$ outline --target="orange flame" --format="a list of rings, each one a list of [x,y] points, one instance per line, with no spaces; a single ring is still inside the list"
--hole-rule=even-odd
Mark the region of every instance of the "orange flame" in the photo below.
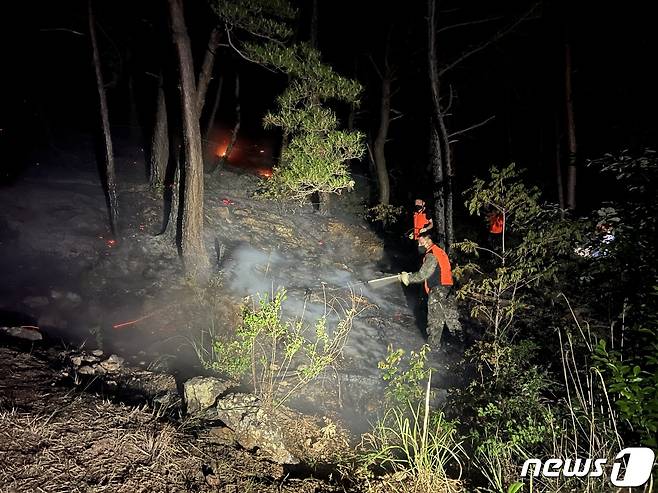
[[[228,145],[224,143],[223,143],[219,145],[216,150],[216,156],[219,157],[224,157],[226,154],[227,149]]]

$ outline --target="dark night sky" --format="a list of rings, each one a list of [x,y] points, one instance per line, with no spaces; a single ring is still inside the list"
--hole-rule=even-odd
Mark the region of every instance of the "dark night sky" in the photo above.
[[[622,5],[546,2],[536,17],[454,70],[447,79],[456,97],[450,123],[457,130],[495,115],[495,120],[461,138],[454,148],[460,179],[463,183],[492,164],[504,164],[513,160],[530,169],[537,180],[548,183],[548,196],[552,198],[553,165],[555,152],[555,117],[563,124],[563,84],[562,33],[566,26],[573,49],[576,123],[581,157],[588,158],[629,146],[652,145],[658,142],[656,88],[658,81],[652,70],[655,45],[647,2],[628,2]],[[15,163],[28,160],[33,151],[47,149],[46,128],[58,146],[97,126],[95,90],[87,37],[51,29],[64,28],[86,33],[86,3],[78,0],[64,3],[40,1],[28,3],[4,17],[15,29],[4,32],[5,81],[11,87],[2,96],[2,126],[3,166],[8,166],[6,156],[9,151]],[[405,117],[392,123],[388,151],[392,174],[399,185],[398,200],[407,200],[410,187],[415,189],[426,164],[429,99],[426,71],[426,2],[389,3],[320,0],[320,46],[324,59],[346,75],[356,75],[367,87],[357,125],[366,132],[377,128],[378,83],[368,56],[380,62],[386,30],[392,29],[392,63],[398,67],[398,89],[393,104]],[[108,80],[112,70],[121,66],[123,77],[108,91],[112,123],[119,126],[127,121],[126,74],[133,73],[141,119],[147,135],[154,99],[155,78],[163,52],[171,48],[165,32],[165,2],[153,0],[138,2],[96,0],[96,12],[102,31],[99,35]],[[527,8],[530,2],[518,0],[497,4],[482,0],[441,1],[442,17],[448,23],[491,17],[501,18],[483,24],[452,30],[440,39],[439,52],[448,59],[490,35]],[[238,66],[243,81],[243,122],[247,133],[256,134],[262,114],[272,105],[273,97],[282,90],[285,80],[257,67],[251,67],[224,50],[217,62],[228,78]],[[186,1],[188,24],[197,51],[203,47],[212,18],[203,1]],[[230,116],[232,104],[226,96],[223,114]],[[126,48],[132,48],[132,61],[126,59]],[[306,29],[299,29],[299,38],[307,36]]]

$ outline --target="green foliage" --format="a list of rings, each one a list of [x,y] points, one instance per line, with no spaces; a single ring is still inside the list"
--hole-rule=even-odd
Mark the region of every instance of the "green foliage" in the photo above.
[[[611,393],[616,396],[615,404],[623,418],[630,424],[632,428],[640,432],[644,444],[656,448],[658,447],[656,440],[658,433],[658,335],[652,331],[647,331],[653,341],[649,346],[646,355],[624,360],[622,354],[618,351],[612,351],[607,349],[605,340],[600,340],[595,350],[594,358],[603,373],[607,375],[608,388]]]
[[[457,298],[471,302],[471,316],[485,321],[494,338],[508,338],[514,335],[516,317],[529,306],[526,300],[528,294],[543,283],[556,280],[557,273],[565,256],[572,254],[574,241],[581,236],[581,225],[564,218],[562,212],[557,207],[539,202],[539,193],[536,187],[527,187],[521,179],[521,174],[512,163],[504,169],[491,168],[489,180],[476,179],[473,186],[464,193],[468,196],[466,205],[471,214],[479,215],[493,210],[504,216],[504,226],[500,248],[496,251],[481,246],[470,240],[454,244],[454,248],[470,254],[485,252],[493,259],[489,264],[473,261],[454,269],[455,275],[463,280],[462,286],[457,293]]]
[[[609,202],[595,213],[591,223],[607,226],[615,239],[604,245],[603,254],[590,261],[585,275],[581,276],[580,291],[590,293],[599,303],[596,307],[603,316],[613,315],[607,322],[609,329],[596,346],[594,358],[600,371],[605,375],[610,392],[631,436],[638,434],[644,443],[656,447],[656,435],[658,431],[658,365],[656,360],[658,352],[658,267],[655,259],[658,254],[658,244],[655,239],[658,235],[658,155],[651,149],[634,155],[624,151],[618,155],[608,155],[589,162],[589,166],[614,179],[622,196],[615,202]]]
[[[549,441],[556,419],[552,410],[545,400],[546,391],[555,386],[544,371],[535,363],[538,347],[530,341],[522,341],[516,344],[502,344],[496,341],[482,341],[467,352],[469,357],[479,373],[478,378],[473,379],[466,389],[454,392],[455,405],[463,411],[468,411],[467,425],[474,452],[473,458],[479,472],[494,491],[503,492],[504,486],[517,478],[518,468],[528,450],[536,450]]]
[[[294,33],[288,23],[295,18],[297,12],[290,4],[288,0],[214,0],[209,3],[229,33],[235,31],[266,39],[286,40]]]
[[[424,392],[422,382],[428,380],[431,370],[427,366],[427,357],[430,347],[426,344],[421,347],[420,351],[410,351],[408,357],[403,349],[393,350],[392,346],[388,345],[386,358],[378,363],[378,367],[382,372],[382,379],[387,382],[386,399],[390,406],[405,407],[408,402],[417,403],[422,397]]]
[[[425,399],[415,405],[407,401],[408,410],[392,407],[370,433],[365,435],[362,444],[364,452],[361,465],[362,471],[367,473],[375,466],[393,473],[392,479],[395,483],[395,491],[414,493],[433,491],[455,492],[461,490],[460,482],[462,463],[467,457],[456,428],[455,424],[445,419],[442,413],[435,413],[432,417],[429,405],[429,378],[428,374],[428,382],[425,392]],[[452,479],[447,472],[452,469],[458,469],[458,478]]]
[[[404,210],[403,206],[398,206],[379,204],[375,206],[367,209],[365,218],[371,222],[378,222],[385,226],[391,225],[397,222]]]
[[[245,58],[288,75],[289,87],[277,99],[277,109],[264,117],[265,128],[281,128],[285,143],[279,164],[273,170],[272,176],[264,185],[264,195],[277,198],[303,199],[314,193],[339,193],[354,186],[346,163],[362,156],[365,149],[361,132],[340,131],[336,114],[326,105],[330,102],[341,102],[356,105],[363,88],[358,82],[341,76],[321,60],[320,53],[307,43],[290,44],[292,31],[291,22],[297,15],[288,0],[214,0],[212,6],[225,27],[229,44]],[[234,37],[237,32],[244,40]]]
[[[228,375],[237,380],[242,380],[250,376],[255,393],[268,405],[277,407],[318,376],[337,361],[341,354],[352,326],[352,321],[357,312],[354,303],[343,311],[342,316],[330,333],[327,327],[327,317],[320,317],[310,328],[300,320],[282,320],[282,307],[286,297],[285,290],[278,290],[271,298],[266,295],[260,296],[256,307],[245,302],[241,311],[241,324],[233,334],[223,336],[211,333],[211,351],[202,351],[199,344],[195,345],[199,357],[206,368]]]
[[[364,153],[363,136],[360,132],[347,132],[338,129],[339,124],[335,113],[324,104],[331,101],[337,101],[356,104],[362,89],[359,83],[336,74],[330,67],[322,63],[319,52],[308,45],[302,43],[290,47],[278,44],[250,45],[249,56],[265,65],[271,66],[289,75],[291,82],[286,91],[277,98],[277,110],[266,115],[263,122],[266,128],[276,127],[282,129],[284,135],[290,138],[289,144],[284,148],[279,165],[274,168],[273,175],[266,185],[266,195],[301,199],[315,193],[338,193],[344,189],[351,189],[354,185],[347,166],[348,160],[360,158]]]

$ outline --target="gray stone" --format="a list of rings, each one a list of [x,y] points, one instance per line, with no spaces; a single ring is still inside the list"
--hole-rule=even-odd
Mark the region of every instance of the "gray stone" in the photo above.
[[[124,358],[120,357],[116,354],[112,354],[109,358],[101,362],[100,365],[105,371],[110,372],[114,372],[119,370],[122,366],[124,362]]]
[[[251,394],[232,394],[218,401],[215,410],[216,418],[220,420],[235,432],[236,441],[244,448],[248,450],[258,449],[271,460],[280,464],[299,464],[299,459],[292,454],[286,445],[283,432],[275,417],[263,409],[257,397]]]
[[[95,370],[90,366],[82,366],[78,368],[77,372],[82,375],[93,375],[95,374]]]
[[[43,339],[43,337],[41,333],[38,329],[29,327],[17,326],[19,327],[0,327],[0,331],[5,333],[10,336],[21,339],[25,340],[34,341],[39,341]]]
[[[191,414],[203,411],[213,406],[219,397],[226,393],[227,390],[236,387],[235,382],[225,381],[215,377],[203,377],[199,376],[191,379],[184,383],[184,396],[187,412]]]
[[[72,358],[71,356],[71,361],[74,366],[81,366],[82,364],[82,357],[80,356],[73,356]]]
[[[92,351],[92,355],[99,358],[103,356],[103,351],[99,349]]]

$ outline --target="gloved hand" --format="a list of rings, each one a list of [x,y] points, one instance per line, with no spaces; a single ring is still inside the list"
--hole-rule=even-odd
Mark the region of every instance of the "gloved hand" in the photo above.
[[[411,240],[415,239],[414,238],[414,234],[412,231],[410,234],[409,232],[408,238]]]
[[[428,230],[424,228],[421,228],[419,232],[420,234],[421,232],[421,234],[426,232]]]
[[[398,279],[406,286],[408,286],[410,282],[409,279],[409,273],[405,272],[401,272],[398,276]]]

